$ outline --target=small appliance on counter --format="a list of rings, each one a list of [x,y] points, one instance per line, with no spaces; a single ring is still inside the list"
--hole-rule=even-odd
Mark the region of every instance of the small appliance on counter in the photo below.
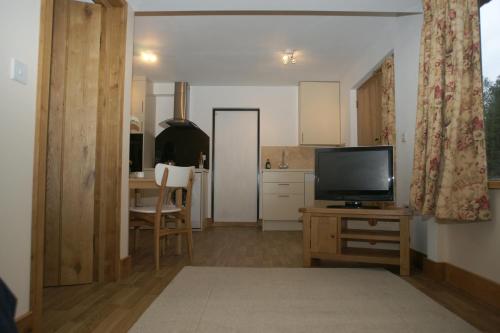
[[[266,161],[265,165],[265,169],[271,169],[272,167],[271,168],[271,163],[269,158],[267,158]]]

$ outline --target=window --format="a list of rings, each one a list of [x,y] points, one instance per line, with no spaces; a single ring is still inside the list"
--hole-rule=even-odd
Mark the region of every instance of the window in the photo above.
[[[481,35],[482,62],[483,78],[485,127],[486,135],[486,142],[488,165],[488,173],[490,180],[500,181],[500,18],[500,0],[494,0],[488,1],[482,0],[480,11]]]

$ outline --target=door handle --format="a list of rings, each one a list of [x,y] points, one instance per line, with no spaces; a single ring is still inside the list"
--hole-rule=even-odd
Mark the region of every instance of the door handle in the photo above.
[[[288,195],[278,195],[278,197],[284,197],[282,198],[289,197],[289,195]]]

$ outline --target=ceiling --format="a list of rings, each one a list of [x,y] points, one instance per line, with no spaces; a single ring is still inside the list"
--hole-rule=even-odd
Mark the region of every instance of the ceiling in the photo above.
[[[136,12],[134,43],[134,75],[143,75],[157,82],[187,81],[199,85],[295,85],[302,80],[341,80],[343,75],[352,68],[361,54],[365,53],[382,38],[391,38],[397,16],[414,14],[421,11],[421,0],[253,0],[219,0],[209,1],[189,0],[128,0]],[[286,49],[296,49],[297,64],[282,65],[281,58]],[[158,55],[158,62],[154,64],[144,64],[139,56],[142,51],[152,51]],[[264,15],[243,15],[247,10],[256,11]],[[275,10],[280,12],[288,15],[274,15]],[[228,11],[234,13],[239,15],[228,15]]]
[[[336,16],[143,16],[137,16],[135,23],[134,50],[134,75],[144,75],[154,81],[187,81],[192,84],[205,85],[295,85],[298,81],[313,80],[340,80],[342,76],[355,62],[358,56],[366,52],[381,38],[387,38],[394,26],[395,17]],[[281,61],[283,51],[289,48],[296,50],[297,64],[284,65]],[[150,50],[158,54],[158,62],[154,64],[144,64],[139,57],[140,52]]]
[[[128,0],[129,5],[136,11],[216,11],[239,10],[263,10],[286,11],[295,11],[299,10],[308,11],[349,11],[372,12],[380,12],[407,13],[416,11],[420,12],[422,7],[421,0],[212,0],[208,1],[192,0]]]

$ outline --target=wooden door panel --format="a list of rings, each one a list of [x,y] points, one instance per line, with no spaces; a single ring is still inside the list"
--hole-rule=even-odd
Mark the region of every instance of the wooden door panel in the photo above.
[[[337,253],[337,217],[325,217],[311,216],[311,252],[317,252],[335,254]]]
[[[101,6],[71,1],[69,7],[67,59],[65,110],[64,126],[62,206],[61,215],[61,284],[89,283],[93,281],[94,206],[95,163],[96,151],[97,119],[100,47],[101,11]]]
[[[381,73],[379,70],[361,86],[357,91],[357,121],[358,145],[368,146],[371,145],[379,145],[381,141],[381,128],[382,88]]]
[[[45,286],[80,284],[93,282],[94,278],[94,214],[96,157],[97,121],[101,24],[101,5],[65,0],[55,0],[54,31],[52,51],[47,167],[46,216],[44,280]]]

